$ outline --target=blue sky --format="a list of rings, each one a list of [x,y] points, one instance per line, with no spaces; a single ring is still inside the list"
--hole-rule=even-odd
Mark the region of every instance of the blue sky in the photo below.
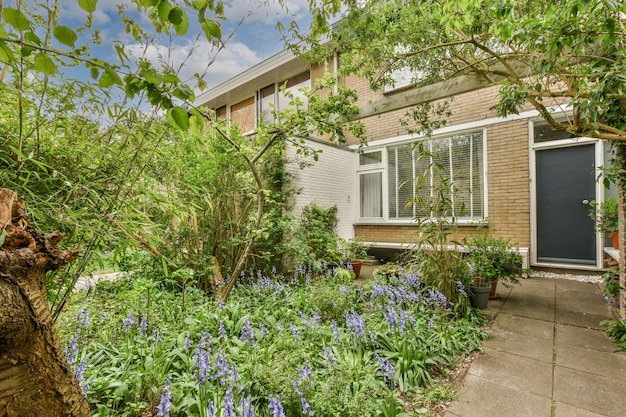
[[[262,3],[249,0],[234,0],[225,2],[226,21],[222,21],[222,33],[226,48],[219,51],[202,37],[193,17],[189,18],[191,22],[189,33],[185,36],[171,39],[163,38],[148,46],[138,44],[120,28],[117,12],[118,6],[128,6],[132,11],[136,7],[127,0],[99,0],[93,17],[95,26],[102,32],[103,45],[91,50],[100,58],[110,62],[118,60],[113,48],[114,41],[122,41],[129,55],[146,57],[155,65],[159,60],[168,62],[173,68],[180,68],[179,74],[183,80],[189,79],[194,73],[203,74],[203,78],[209,87],[219,84],[285,48],[276,26],[280,19],[286,28],[292,20],[296,20],[302,29],[307,29],[309,20],[308,2],[304,0],[286,0],[288,12],[274,0]],[[77,5],[76,0],[61,2],[61,13],[62,21],[69,23],[83,22],[86,15]],[[146,18],[138,17],[147,29],[152,29]],[[190,86],[196,86],[191,81]]]

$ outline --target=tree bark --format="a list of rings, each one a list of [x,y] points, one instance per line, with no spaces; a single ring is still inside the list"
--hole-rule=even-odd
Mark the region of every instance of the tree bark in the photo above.
[[[0,189],[0,307],[0,388],[0,415],[8,417],[53,416],[90,416],[89,406],[63,352],[50,315],[45,282],[47,271],[56,269],[77,258],[78,252],[59,250],[58,245],[63,236],[57,231],[42,237],[27,222],[25,204],[12,190]]]

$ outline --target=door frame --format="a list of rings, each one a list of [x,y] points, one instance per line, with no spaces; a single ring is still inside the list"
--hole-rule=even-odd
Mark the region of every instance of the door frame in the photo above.
[[[537,192],[536,188],[537,184],[536,171],[536,152],[541,150],[562,148],[585,145],[595,145],[594,149],[596,172],[595,178],[597,179],[599,172],[598,167],[604,165],[604,141],[590,138],[582,138],[558,140],[534,144],[534,131],[533,127],[534,120],[529,120],[529,149],[530,153],[529,158],[530,177],[531,183],[530,191],[531,209],[531,242],[529,254],[530,265],[533,266],[588,270],[600,270],[604,269],[603,258],[604,239],[601,233],[596,232],[595,236],[596,242],[596,265],[582,265],[544,262],[539,262],[537,252]],[[604,201],[604,187],[601,180],[596,180],[595,190],[595,201],[601,202]]]

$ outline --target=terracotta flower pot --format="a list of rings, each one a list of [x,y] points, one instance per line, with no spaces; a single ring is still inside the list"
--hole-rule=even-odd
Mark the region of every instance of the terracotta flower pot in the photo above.
[[[352,267],[352,271],[353,271],[355,275],[355,279],[357,279],[360,277],[360,273],[363,262],[362,260],[351,260],[350,263]]]
[[[619,249],[619,236],[618,232],[612,232],[614,233],[610,236],[611,242],[612,240],[612,245],[614,249]]]

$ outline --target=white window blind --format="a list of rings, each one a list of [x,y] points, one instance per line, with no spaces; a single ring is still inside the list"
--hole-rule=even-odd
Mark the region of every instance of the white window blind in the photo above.
[[[390,220],[399,219],[425,218],[431,216],[429,205],[443,178],[449,178],[450,184],[449,191],[444,194],[452,203],[453,216],[458,220],[480,221],[484,218],[483,131],[480,131],[443,138],[434,139],[422,142],[420,146],[410,144],[388,147],[387,175],[388,187],[388,216]]]

